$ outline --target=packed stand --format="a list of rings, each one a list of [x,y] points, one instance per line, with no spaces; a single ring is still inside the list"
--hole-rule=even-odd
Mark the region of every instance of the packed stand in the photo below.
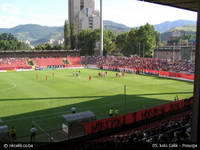
[[[27,63],[27,59],[31,58],[40,66],[51,66],[55,65],[59,66],[64,65],[63,61],[64,57],[70,61],[69,63],[75,64],[92,65],[96,65],[100,67],[103,66],[116,67],[114,68],[119,67],[141,69],[145,69],[161,71],[165,71],[181,73],[194,74],[194,64],[190,62],[184,61],[180,61],[172,62],[166,59],[150,58],[141,58],[136,56],[134,57],[121,57],[109,56],[105,57],[95,56],[89,56],[85,57],[85,56],[81,57],[81,63],[80,61],[80,57],[77,57],[59,56],[57,52],[56,56],[53,52],[51,55],[41,55],[37,57],[31,57],[37,54],[38,55],[40,55],[36,53],[32,53],[35,54],[28,57],[23,57],[19,58],[11,57],[1,57],[0,60],[0,68],[14,68],[18,67],[21,68],[25,68],[30,67]],[[76,61],[75,58],[79,58]]]
[[[102,65],[113,67],[135,68],[145,69],[162,71],[166,71],[177,72],[193,74],[194,72],[194,64],[190,62],[184,61],[180,61],[172,62],[166,59],[150,58],[143,58],[135,56],[133,57],[121,57],[109,56],[105,57],[95,56],[89,56],[85,57],[82,57],[82,64],[86,65],[90,64],[91,65],[104,66]]]
[[[12,58],[8,57],[10,58],[0,58],[0,70],[4,70],[9,69],[7,70],[12,69],[17,69],[15,68],[20,69],[26,69],[30,68],[30,67],[27,62],[27,58]]]
[[[151,146],[153,145],[151,144],[161,143],[165,144],[169,143],[173,144],[175,143],[179,144],[184,143],[190,143],[191,127],[191,118],[192,112],[188,111],[167,119],[161,120],[157,122],[153,123],[134,129],[116,134],[108,137],[104,137],[99,139],[81,143],[71,143],[68,145],[63,146],[63,149],[74,150],[101,150],[103,149],[108,150],[134,149],[132,150],[139,149],[143,149],[147,150],[154,149],[156,148]],[[176,145],[173,147],[176,149]],[[158,147],[155,149],[159,149],[159,147]]]
[[[167,119],[156,122],[139,128],[128,131],[115,135],[105,138],[97,140],[97,142],[106,142],[113,141],[117,143],[135,143],[139,142],[152,143],[180,143],[184,142],[186,143],[190,141],[191,130],[191,126],[192,120],[191,121],[192,116],[192,112],[190,111],[182,114],[180,114],[172,118]]]
[[[69,56],[65,57],[49,57],[31,58],[26,57],[22,58],[16,58],[10,57],[0,58],[0,70],[8,70],[25,69],[32,69],[32,66],[41,67],[48,67],[52,66],[67,67],[72,66],[77,67],[81,66],[80,57],[74,57]]]

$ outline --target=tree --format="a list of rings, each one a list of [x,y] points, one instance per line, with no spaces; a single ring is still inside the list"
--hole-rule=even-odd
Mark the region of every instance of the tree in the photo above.
[[[142,46],[142,51],[143,51],[142,53],[144,57],[147,56],[147,57],[152,56],[153,56],[154,51],[156,47],[156,44],[157,34],[153,26],[147,23],[146,25],[142,26],[138,29],[138,39]]]
[[[81,31],[78,35],[79,45],[81,51],[81,55],[93,55],[96,47],[96,43],[99,42],[100,42],[100,30],[98,29],[94,30],[88,29],[89,30],[85,30]],[[104,31],[104,55],[108,54],[112,54],[116,49],[116,43],[115,45],[116,35],[111,31]]]
[[[69,50],[70,48],[70,29],[68,21],[65,21],[64,30],[64,48],[65,50]]]
[[[125,33],[119,34],[116,38],[116,46],[119,52],[122,52],[126,50],[127,48],[127,42],[128,32],[123,32]]]
[[[155,31],[155,35],[156,45],[157,47],[161,41],[160,40],[160,36],[161,36],[159,32],[157,31]]]
[[[128,56],[133,55],[139,54],[139,48],[138,44],[139,46],[138,37],[139,39],[138,35],[138,31],[135,27],[133,30],[132,28],[128,34],[127,39],[126,49],[127,47],[126,51],[123,51],[124,55]]]
[[[107,30],[108,31],[104,31],[104,55],[111,54],[114,52],[116,52],[116,42],[115,44],[116,39],[116,35],[111,31]]]
[[[112,31],[106,30],[104,32],[104,55],[111,54],[116,54],[114,53],[119,52],[122,54],[126,56],[135,55],[147,57],[149,57],[153,56],[153,53],[159,41],[159,36],[158,32],[155,31],[154,27],[148,24],[145,25],[138,28],[132,28],[129,32],[123,33],[116,36]],[[79,33],[78,36],[79,43],[78,46],[79,46],[81,51],[81,55],[92,55],[94,54],[94,50],[96,46],[96,43],[100,41],[100,30],[93,30],[87,29],[89,30],[84,30]]]
[[[0,35],[0,40],[14,41],[17,41],[17,38],[13,37],[15,36],[10,33],[3,33],[1,34]]]
[[[30,46],[23,42],[16,40],[18,39],[13,36],[15,35],[13,35],[9,33],[10,34],[6,33],[2,33],[4,34],[0,34],[0,50],[24,50],[31,49]]]
[[[90,29],[86,30],[84,30],[79,33],[78,36],[79,45],[78,45],[81,51],[81,55],[92,55],[94,54],[94,50],[96,45],[96,41],[98,40],[98,35],[100,35],[100,32],[98,30],[94,30],[94,31]]]
[[[147,22],[147,24],[138,28],[134,28],[129,31],[130,32],[123,33],[118,35],[116,39],[116,44],[117,48],[123,55],[127,56],[134,55],[150,57],[152,56],[155,48],[159,41],[159,33],[155,31],[154,27],[150,25]]]
[[[70,43],[71,49],[76,49],[77,47],[77,37],[76,28],[74,24],[70,24]]]
[[[43,44],[37,45],[35,48],[35,50],[62,50],[63,49],[62,45],[54,45],[49,43],[45,43]]]

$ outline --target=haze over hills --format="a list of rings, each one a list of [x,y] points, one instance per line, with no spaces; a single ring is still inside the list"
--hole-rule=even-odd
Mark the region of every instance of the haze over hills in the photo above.
[[[0,33],[10,33],[16,36],[19,40],[23,40],[24,41],[28,40],[30,41],[32,45],[36,45],[47,42],[48,41],[51,39],[59,40],[63,39],[63,27],[56,27],[42,26],[34,24],[28,24],[26,25],[20,25],[13,28],[0,28]],[[178,20],[176,21],[168,22],[164,22],[160,24],[155,25],[155,29],[160,32],[171,32],[174,30],[188,30],[186,31],[192,30],[192,32],[195,32],[196,27],[195,26],[196,22],[195,21],[183,20]],[[127,27],[127,26],[122,24],[107,20],[105,20],[104,23],[104,29],[111,30],[115,32],[126,32],[130,31],[131,27]]]
[[[196,21],[188,20],[177,20],[175,21],[168,21],[158,24],[154,25],[156,31],[160,32],[161,33],[170,31],[174,29],[180,30],[184,30],[191,31],[191,30],[195,32],[196,30]],[[128,26],[111,21],[105,20],[104,23],[105,29],[113,30],[119,32],[125,32],[129,31],[132,27],[128,27]]]
[[[104,20],[104,29],[111,30],[117,32],[126,32],[130,31],[131,27],[128,27],[125,25],[111,21],[107,20]]]
[[[174,32],[172,31],[179,31],[192,32],[196,32],[196,25],[184,25],[186,26],[176,27],[168,31]]]
[[[23,40],[24,41],[29,40],[33,46],[34,45],[35,45],[46,42],[50,39],[54,39],[58,40],[63,38],[63,27],[54,27],[42,26],[34,24],[28,24],[26,25],[20,25],[13,28],[7,29],[1,29],[0,27],[0,33],[10,33],[16,36],[19,40]]]
[[[191,25],[196,25],[196,21],[186,20],[177,20],[175,21],[167,21],[160,24],[155,25],[155,29],[160,32],[162,32],[160,33],[166,32],[174,28],[179,27]]]

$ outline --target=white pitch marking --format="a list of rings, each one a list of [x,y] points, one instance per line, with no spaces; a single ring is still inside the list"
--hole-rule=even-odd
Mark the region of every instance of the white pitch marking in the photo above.
[[[0,92],[3,92],[8,91],[12,89],[16,88],[17,85],[15,83],[11,83],[12,87],[1,89],[0,88]]]

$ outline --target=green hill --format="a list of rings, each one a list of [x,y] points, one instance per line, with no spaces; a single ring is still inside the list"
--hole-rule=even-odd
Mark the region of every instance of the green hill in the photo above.
[[[184,25],[186,26],[177,27],[173,28],[167,32],[161,33],[161,41],[166,41],[170,39],[170,37],[174,34],[172,33],[177,33],[181,36],[186,35],[192,35],[192,39],[190,40],[195,41],[196,39],[195,40],[196,36],[196,25]]]
[[[10,33],[17,37],[20,40],[24,40],[24,41],[28,40],[32,43],[31,44],[35,45],[46,42],[50,39],[53,38],[58,40],[63,38],[63,27],[54,27],[42,26],[34,24],[29,24],[25,25],[20,25],[13,28],[7,29],[0,29],[0,33],[6,32],[4,33]]]
[[[22,40],[24,41],[28,40],[30,41],[32,45],[37,45],[49,41],[49,39],[53,39],[58,40],[63,39],[64,35],[62,26],[58,27],[40,26],[42,25],[32,24],[28,24],[26,25],[20,25],[13,28],[0,28],[0,33],[10,33],[14,35],[18,40]],[[115,32],[124,32],[129,31],[130,28],[122,24],[121,24],[106,20],[105,22],[104,20],[104,25],[105,29],[114,31]]]
[[[115,32],[128,32],[131,28],[126,26],[122,24],[111,21],[105,20],[104,23],[104,29],[111,30]]]
[[[155,25],[155,29],[160,32],[162,33],[167,32],[174,28],[178,27],[189,26],[191,25],[192,26],[196,24],[196,21],[188,20],[177,20],[175,21],[168,21]]]
[[[12,34],[20,40],[24,41],[28,40],[30,41],[32,45],[36,45],[47,42],[51,39],[53,39],[58,40],[63,39],[63,26],[58,27],[54,27],[44,26],[33,24],[28,24],[26,25],[20,25],[13,28],[0,28],[0,33],[10,33]],[[164,39],[166,39],[171,32],[178,31],[185,31],[189,33],[194,34],[196,30],[195,21],[183,20],[178,20],[176,21],[168,22],[164,22],[160,24],[154,26],[156,30],[162,33],[161,35],[164,35]],[[104,20],[104,29],[107,30],[111,30],[115,32],[128,32],[131,28],[126,26],[122,24],[107,20]]]
[[[176,27],[170,30],[171,31],[179,31],[192,32],[196,32],[196,25],[184,25],[186,26]]]

